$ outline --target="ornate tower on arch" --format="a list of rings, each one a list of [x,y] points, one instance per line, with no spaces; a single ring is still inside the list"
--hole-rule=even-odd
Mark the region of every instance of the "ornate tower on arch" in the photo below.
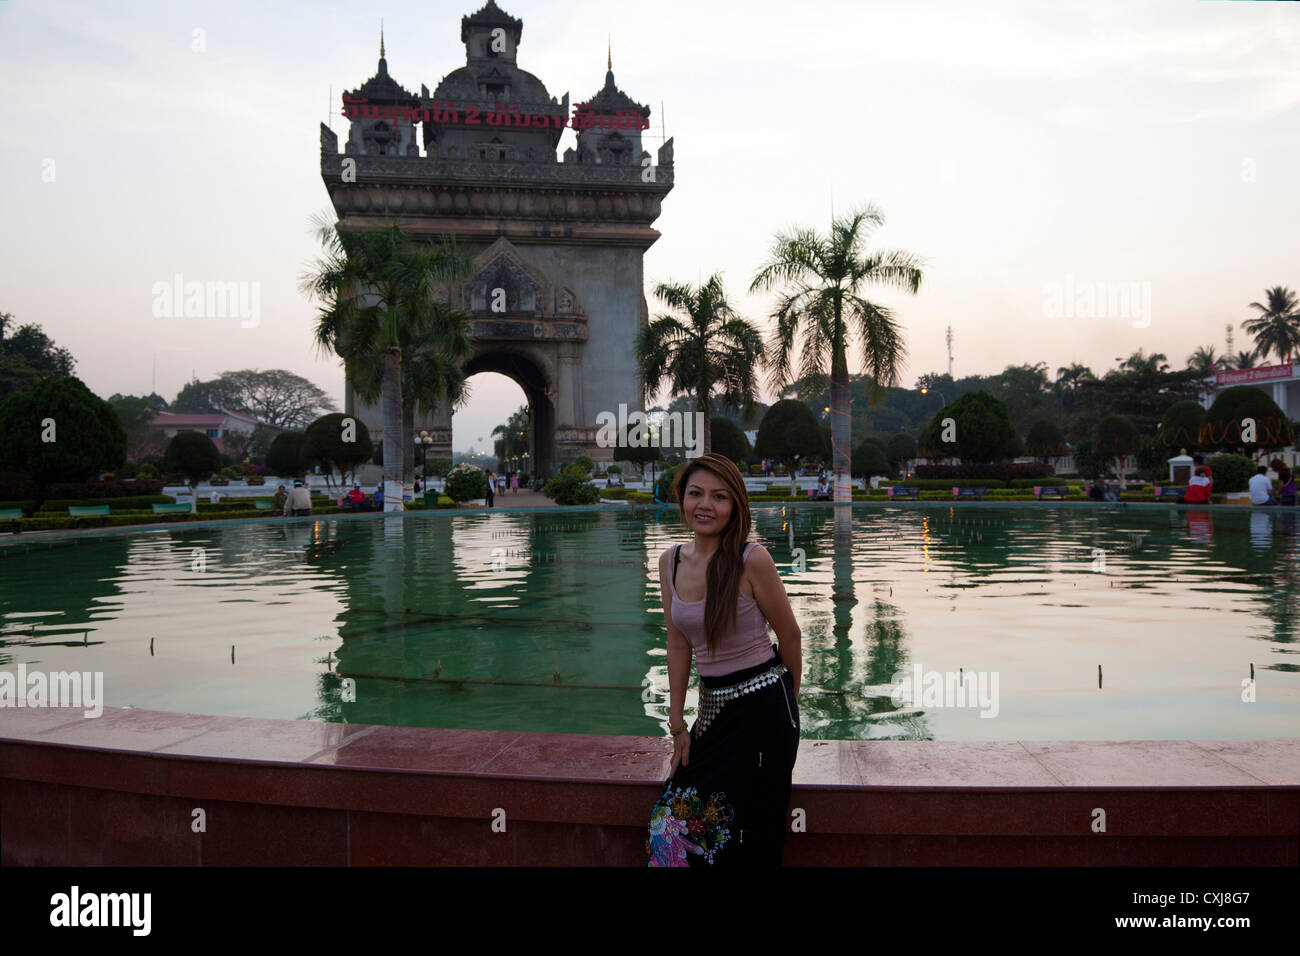
[[[517,66],[524,23],[489,2],[460,21],[467,63],[444,76],[431,94],[423,84],[418,98],[391,80],[382,54],[377,74],[343,99],[350,127],[344,156],[333,131],[321,125],[321,174],[341,223],[357,229],[395,224],[429,240],[451,235],[474,256],[475,274],[443,294],[470,315],[474,352],[465,372],[495,371],[516,380],[527,397],[533,434],[529,470],[546,476],[583,453],[597,461],[613,459],[617,450],[595,445],[597,414],[642,406],[643,390],[634,356],[635,334],[649,320],[644,295],[643,254],[660,236],[652,226],[673,183],[673,141],[667,141],[653,159],[640,143],[651,114],[615,86],[611,63],[602,89],[570,114],[568,94],[555,99],[540,79]],[[416,407],[415,430],[429,430],[434,439],[429,459],[452,457],[451,409]],[[344,407],[382,438],[379,408],[361,401],[349,382]],[[570,125],[577,129],[576,141],[558,162],[556,153]],[[355,180],[341,176],[345,157],[355,161]]]

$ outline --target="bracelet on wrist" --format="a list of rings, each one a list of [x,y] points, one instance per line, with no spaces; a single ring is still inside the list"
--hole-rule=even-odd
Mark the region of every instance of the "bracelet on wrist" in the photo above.
[[[674,737],[685,731],[687,728],[687,723],[683,720],[680,726],[674,728],[670,720],[668,728],[671,734]]]

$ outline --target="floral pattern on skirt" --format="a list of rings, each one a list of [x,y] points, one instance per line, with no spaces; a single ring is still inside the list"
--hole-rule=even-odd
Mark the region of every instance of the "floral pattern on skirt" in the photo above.
[[[700,856],[711,865],[715,854],[730,840],[729,826],[735,814],[725,801],[726,793],[712,793],[707,801],[699,796],[694,787],[675,788],[670,785],[653,808],[646,848],[649,866],[688,866],[687,853]]]

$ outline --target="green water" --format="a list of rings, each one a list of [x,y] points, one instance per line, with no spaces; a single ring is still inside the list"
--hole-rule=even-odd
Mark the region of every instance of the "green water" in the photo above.
[[[0,557],[0,669],[103,671],[106,705],[271,718],[533,731],[659,735],[666,724],[668,687],[656,557],[685,536],[676,510],[541,511],[258,522],[51,540],[8,539]],[[753,535],[776,559],[804,638],[802,720],[804,737],[969,740],[1064,739],[1258,738],[1300,736],[1296,513],[1048,506],[811,506],[755,506]],[[915,665],[927,672],[981,672],[998,677],[997,716],[935,700],[895,704],[890,679]],[[1255,702],[1241,700],[1253,664]],[[344,701],[344,677],[355,681],[355,701]]]

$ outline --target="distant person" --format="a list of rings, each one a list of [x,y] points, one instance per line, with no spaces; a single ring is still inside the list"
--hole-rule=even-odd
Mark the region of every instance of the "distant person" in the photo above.
[[[510,485],[512,494],[517,495],[519,488],[519,475],[517,471],[511,473]]]
[[[1199,454],[1193,454],[1193,469],[1198,472],[1203,468],[1208,478],[1213,484],[1213,476],[1211,466],[1205,464],[1203,456]]]
[[[1096,501],[1100,501],[1105,500],[1106,494],[1105,486],[1102,478],[1097,476],[1087,490],[1087,494],[1090,499]]]
[[[1279,504],[1278,499],[1272,494],[1273,486],[1271,481],[1267,476],[1267,466],[1259,465],[1256,470],[1256,474],[1249,479],[1249,489],[1252,505],[1259,506],[1273,506]]]
[[[292,489],[287,496],[283,511],[284,515],[301,516],[311,516],[311,507],[310,493],[301,480],[294,480]]]
[[[384,485],[382,481],[377,484],[372,499],[374,510],[380,512],[384,511],[385,501]]]
[[[1278,484],[1277,497],[1280,505],[1293,508],[1297,503],[1297,490],[1293,471],[1280,459],[1274,459],[1271,464],[1278,477]]]
[[[1212,484],[1204,466],[1197,469],[1197,474],[1189,482],[1187,490],[1180,498],[1180,503],[1195,504],[1207,504],[1211,502]]]
[[[361,511],[366,504],[365,496],[359,483],[355,483],[353,487],[344,498],[342,503],[346,507],[350,507],[353,512]]]
[[[280,484],[273,499],[273,506],[283,514],[285,510],[285,503],[288,497],[288,492],[284,484]]]
[[[417,495],[421,493],[421,483],[418,477],[414,481],[414,493]]]
[[[495,491],[494,490],[494,475],[489,469],[485,474],[487,484],[486,497],[486,505],[490,508],[494,506]]]
[[[830,497],[830,489],[828,485],[824,471],[819,477],[818,484],[812,496],[814,500],[828,500]]]
[[[215,489],[213,489],[210,494],[210,503],[214,505],[220,503],[221,499],[220,493]]]

